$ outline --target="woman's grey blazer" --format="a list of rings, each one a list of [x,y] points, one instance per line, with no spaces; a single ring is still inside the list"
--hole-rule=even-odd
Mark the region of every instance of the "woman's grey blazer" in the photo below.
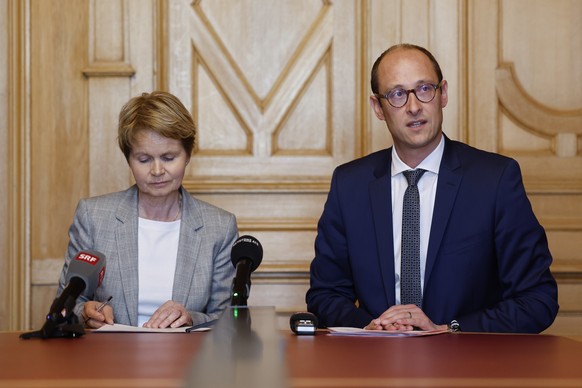
[[[103,283],[96,290],[94,300],[103,301],[112,296],[110,304],[113,308],[115,323],[137,326],[138,317],[138,188],[134,185],[127,190],[82,200],[78,203],[69,233],[69,243],[59,281],[58,294],[65,288],[65,279],[70,261],[82,250],[95,250],[105,255],[106,267]],[[179,243],[174,279],[172,300],[181,304],[190,312],[194,324],[218,318],[222,311],[228,306],[234,270],[230,257],[231,248],[238,235],[236,219],[233,214],[192,197],[185,189],[181,188],[183,201]],[[92,297],[83,293],[76,302],[75,311],[80,320],[84,303]],[[159,266],[164,265],[162,257]]]

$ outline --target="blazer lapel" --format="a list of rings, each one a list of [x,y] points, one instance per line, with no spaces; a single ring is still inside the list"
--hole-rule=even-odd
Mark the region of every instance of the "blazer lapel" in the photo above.
[[[372,209],[377,245],[377,250],[380,268],[385,292],[385,296],[389,305],[395,304],[395,280],[393,231],[392,220],[391,183],[390,169],[391,163],[392,148],[387,149],[388,157],[384,159],[383,165],[379,165],[375,173],[377,179],[371,182],[369,186],[370,200]]]
[[[134,186],[127,191],[128,195],[119,204],[116,218],[119,222],[115,232],[116,238],[120,273],[122,281],[121,286],[127,308],[127,312],[131,325],[137,326],[138,302],[138,236],[137,187]]]
[[[452,141],[445,137],[445,147],[439,172],[436,195],[427,255],[424,284],[426,290],[430,275],[435,263],[437,255],[441,245],[442,239],[448,223],[458,191],[462,177],[462,170],[460,161],[457,154],[454,150]]]
[[[172,299],[184,306],[188,306],[188,298],[194,277],[194,273],[202,240],[201,233],[196,232],[203,227],[202,217],[191,196],[184,188],[181,188],[183,200],[183,208],[178,250]]]

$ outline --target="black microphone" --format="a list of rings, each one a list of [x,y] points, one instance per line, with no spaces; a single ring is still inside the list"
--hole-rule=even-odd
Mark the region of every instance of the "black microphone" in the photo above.
[[[105,256],[99,252],[90,250],[81,251],[71,260],[66,276],[66,286],[60,295],[54,301],[47,316],[47,319],[41,330],[41,334],[42,338],[49,338],[55,336],[54,332],[57,325],[62,322],[69,320],[75,315],[73,311],[77,299],[82,294],[88,298],[92,298],[98,286],[101,284],[105,274]]]
[[[238,238],[233,244],[231,252],[231,260],[236,269],[236,273],[233,281],[231,297],[231,306],[247,306],[247,300],[249,295],[251,284],[251,273],[258,268],[262,260],[263,250],[259,241],[255,238],[249,235],[245,235]]]
[[[78,319],[74,313],[74,308],[78,297],[82,294],[88,298],[92,298],[97,288],[101,284],[105,274],[105,256],[100,252],[89,250],[85,250],[78,253],[70,262],[66,276],[66,286],[60,295],[54,300],[46,317],[46,321],[39,332],[28,333],[21,335],[21,338],[30,338],[40,336],[42,338],[65,337],[77,337],[84,334],[83,326],[79,324]]]

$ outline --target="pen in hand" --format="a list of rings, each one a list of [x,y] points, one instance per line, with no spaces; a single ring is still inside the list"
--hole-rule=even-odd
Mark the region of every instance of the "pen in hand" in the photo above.
[[[112,300],[112,296],[110,296],[107,300],[103,302],[98,306],[96,310],[97,312],[101,312],[106,305]],[[85,321],[85,325],[90,319],[92,318],[87,318]]]

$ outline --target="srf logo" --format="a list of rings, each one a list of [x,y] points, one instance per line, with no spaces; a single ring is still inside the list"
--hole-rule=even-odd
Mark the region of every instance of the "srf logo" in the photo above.
[[[83,261],[88,263],[92,265],[96,265],[98,263],[99,259],[98,257],[88,254],[89,253],[80,252],[75,259],[76,260]]]

